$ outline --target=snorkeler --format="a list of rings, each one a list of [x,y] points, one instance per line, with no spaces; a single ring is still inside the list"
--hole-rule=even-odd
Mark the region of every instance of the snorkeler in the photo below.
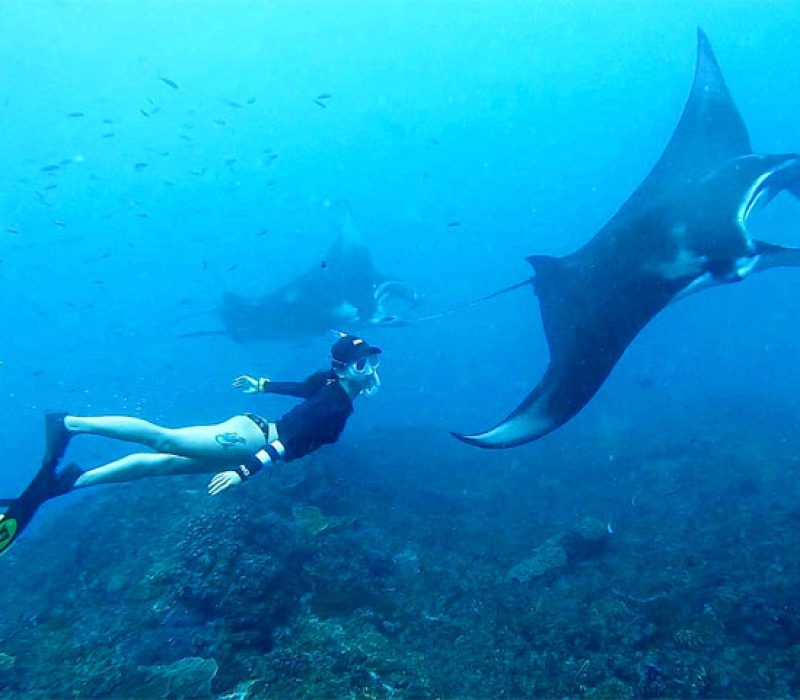
[[[7,508],[0,516],[0,554],[7,550],[45,501],[72,491],[102,484],[128,482],[150,477],[217,472],[208,485],[208,494],[217,495],[229,487],[241,484],[276,461],[288,462],[304,456],[324,445],[336,442],[353,410],[353,401],[360,395],[373,396],[381,384],[377,371],[380,349],[355,336],[342,334],[332,347],[330,369],[316,372],[302,382],[278,382],[244,375],[237,378],[232,384],[246,393],[271,393],[305,399],[274,423],[250,413],[233,417],[217,425],[188,427],[175,429],[165,428],[135,417],[123,416],[80,417],[62,413],[46,414],[46,451],[41,468],[22,495],[14,499],[0,499],[0,505]],[[145,445],[155,453],[136,453],[86,471],[73,462],[58,471],[58,465],[73,436],[89,434]]]

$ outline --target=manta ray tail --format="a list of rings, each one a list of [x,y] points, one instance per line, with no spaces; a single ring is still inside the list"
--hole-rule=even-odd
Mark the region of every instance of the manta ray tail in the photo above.
[[[773,244],[762,241],[755,241],[756,246],[759,257],[753,272],[759,272],[778,267],[800,267],[800,248],[786,247]]]
[[[525,279],[502,289],[456,305],[435,313],[420,317],[411,318],[407,320],[407,323],[420,323],[438,319],[479,305],[520,288],[529,286],[533,281],[530,279]]]
[[[191,338],[207,337],[216,336],[224,336],[228,334],[224,331],[220,330],[202,330],[198,331],[193,331],[181,333],[177,337],[182,339]]]

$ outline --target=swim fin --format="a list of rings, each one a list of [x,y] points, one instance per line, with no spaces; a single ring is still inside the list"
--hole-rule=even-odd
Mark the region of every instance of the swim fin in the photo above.
[[[31,521],[41,505],[51,498],[68,493],[72,488],[83,471],[77,464],[70,463],[57,474],[54,465],[45,462],[29,485],[17,499],[0,499],[0,505],[7,505],[6,511],[0,515],[0,557],[9,548]]]
[[[55,481],[55,465],[43,464],[32,481],[22,494],[11,502],[4,513],[0,517],[0,555],[5,552],[33,518],[40,505],[50,498],[53,491],[52,486]]]
[[[18,527],[16,519],[7,517],[6,514],[0,514],[0,557],[10,547],[16,537]]]
[[[42,464],[56,466],[63,456],[67,448],[72,435],[65,425],[65,418],[67,414],[63,412],[57,413],[49,413],[45,414],[45,456]]]
[[[57,473],[56,468],[68,445],[71,436],[64,423],[64,413],[50,413],[45,416],[45,454],[40,468],[28,486],[17,499],[0,499],[0,507],[6,507],[5,513],[0,514],[0,555],[6,552],[31,521],[40,506],[47,500],[70,491],[76,481],[83,472],[77,464],[70,464]]]

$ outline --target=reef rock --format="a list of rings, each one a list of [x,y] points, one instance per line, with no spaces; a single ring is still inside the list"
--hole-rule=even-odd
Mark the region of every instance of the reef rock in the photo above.
[[[526,582],[552,571],[565,567],[567,563],[567,551],[553,540],[549,540],[535,550],[534,555],[530,558],[522,561],[517,564],[509,571],[508,578],[519,582]]]
[[[315,536],[327,530],[340,528],[344,523],[344,518],[332,516],[326,516],[317,506],[304,506],[298,505],[293,508],[293,514],[295,523],[302,531],[311,536]]]
[[[560,543],[567,552],[570,562],[582,560],[601,553],[607,546],[609,539],[609,534],[607,525],[598,519],[588,515],[571,527],[560,539]]]
[[[141,693],[138,697],[159,698],[212,698],[211,683],[218,670],[217,662],[213,659],[207,659],[196,657],[188,657],[169,665],[150,666],[146,668],[146,680],[139,688]]]
[[[566,567],[568,563],[573,563],[598,554],[604,550],[608,544],[609,534],[607,526],[595,517],[587,516],[581,520],[564,533],[548,540],[534,551],[533,556],[516,564],[508,573],[508,579],[523,582],[529,581],[550,572]]]

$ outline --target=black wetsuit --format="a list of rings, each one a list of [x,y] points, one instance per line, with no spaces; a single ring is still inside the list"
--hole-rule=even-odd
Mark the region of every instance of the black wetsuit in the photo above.
[[[290,461],[304,456],[324,445],[336,442],[353,410],[352,400],[332,370],[315,372],[303,382],[266,382],[262,392],[296,397],[306,399],[276,421],[278,437],[284,448],[283,461]]]

